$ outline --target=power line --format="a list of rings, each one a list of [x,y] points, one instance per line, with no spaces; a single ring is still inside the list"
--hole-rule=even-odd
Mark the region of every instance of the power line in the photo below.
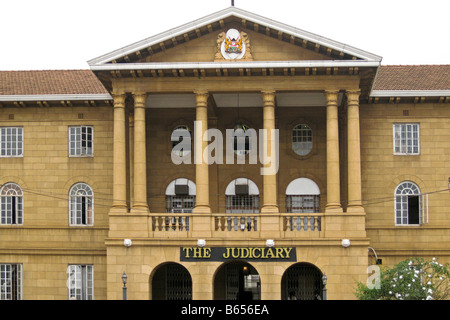
[[[26,188],[22,191],[33,194],[51,198],[58,200],[68,201],[71,195],[64,193],[56,193],[52,192],[50,193],[40,190],[30,189]],[[392,196],[382,197],[377,198],[357,200],[362,202],[364,206],[367,206],[395,201],[396,195]],[[101,204],[97,203],[98,200],[103,201],[111,202],[118,201],[122,201],[128,204],[132,202],[128,200],[109,198],[111,197],[99,197],[94,195],[94,199],[96,200],[95,206],[96,205],[107,207],[109,207],[112,205]],[[437,190],[419,194],[411,195],[401,195],[404,196],[420,196],[427,195],[449,191],[449,188],[445,189]],[[96,192],[93,194],[99,194],[108,195],[104,193]],[[4,185],[0,185],[0,190]]]

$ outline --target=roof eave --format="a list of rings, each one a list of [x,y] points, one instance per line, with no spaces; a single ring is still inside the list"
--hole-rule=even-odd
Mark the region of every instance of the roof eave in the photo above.
[[[194,21],[180,26],[114,51],[88,61],[90,67],[109,63],[119,58],[161,42],[174,38],[174,37],[199,28],[206,26],[211,23],[231,16],[235,16],[242,19],[246,19],[258,24],[267,26],[297,37],[331,48],[367,61],[381,62],[382,57],[367,52],[339,42],[278,22],[255,14],[235,7],[230,7]]]
[[[146,70],[193,69],[242,68],[300,68],[327,67],[331,68],[338,67],[379,67],[381,62],[375,61],[353,60],[310,60],[308,61],[241,61],[219,62],[204,62],[160,63],[122,63],[108,64],[92,65],[90,69],[94,71],[133,70]]]
[[[370,97],[373,98],[398,97],[443,97],[450,96],[450,90],[372,90]]]
[[[25,102],[30,101],[28,102],[41,101],[105,101],[112,100],[112,96],[109,94],[43,94],[41,95],[0,95],[0,102],[11,102],[20,101]]]

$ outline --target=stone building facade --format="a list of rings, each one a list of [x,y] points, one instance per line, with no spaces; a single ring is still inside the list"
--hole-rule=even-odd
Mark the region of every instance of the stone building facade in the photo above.
[[[325,274],[327,299],[353,299],[357,281],[366,282],[368,265],[392,265],[413,255],[450,262],[450,234],[448,178],[450,174],[450,66],[381,66],[381,57],[233,7],[229,8],[89,61],[90,70],[44,71],[0,71],[0,262],[3,299],[122,299],[122,274],[127,274],[127,299],[258,299],[273,300],[286,299],[293,293],[300,299],[323,298]],[[208,164],[203,154],[212,155],[216,161]],[[186,142],[190,149],[175,149]]]

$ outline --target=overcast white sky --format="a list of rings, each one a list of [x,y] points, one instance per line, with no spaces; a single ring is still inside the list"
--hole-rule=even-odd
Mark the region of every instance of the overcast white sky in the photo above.
[[[117,49],[229,7],[232,0],[57,0],[0,0],[0,70],[84,69],[89,69],[87,61]],[[403,64],[450,64],[450,0],[370,0],[235,0],[235,6],[240,8],[312,33],[338,41],[383,57],[382,65]]]

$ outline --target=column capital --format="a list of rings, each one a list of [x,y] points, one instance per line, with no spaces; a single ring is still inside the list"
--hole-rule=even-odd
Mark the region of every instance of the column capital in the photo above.
[[[141,107],[141,108],[145,107],[145,105],[147,97],[147,93],[143,92],[135,92],[137,93],[133,93],[134,103],[134,107],[137,108]]]
[[[347,100],[349,104],[359,104],[359,97],[361,93],[361,91],[359,90],[347,90],[346,92]]]
[[[114,93],[112,94],[114,107],[123,108],[125,107],[125,103],[126,95],[125,93]]]
[[[196,100],[196,106],[199,107],[206,107],[207,105],[208,100],[209,96],[209,92],[206,90],[198,90],[194,92]]]
[[[276,91],[274,90],[263,90],[261,91],[263,102],[263,106],[274,106],[275,100]]]
[[[324,92],[327,103],[328,104],[337,104],[338,100],[339,90],[325,90]]]

